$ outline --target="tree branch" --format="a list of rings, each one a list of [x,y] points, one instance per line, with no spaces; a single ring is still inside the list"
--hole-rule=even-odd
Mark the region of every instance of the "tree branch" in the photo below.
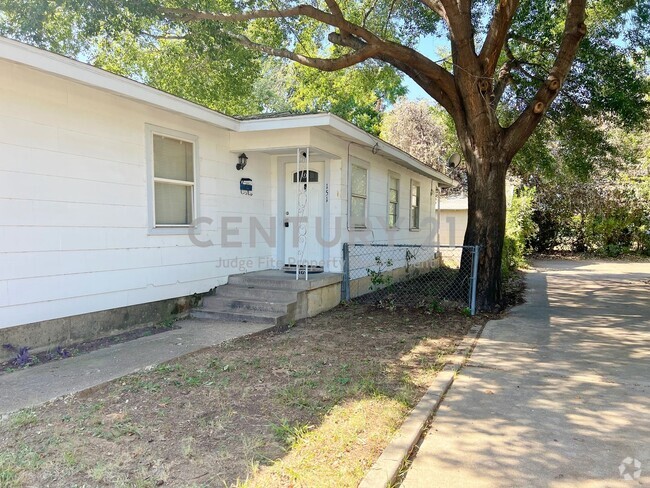
[[[561,85],[568,74],[579,47],[580,42],[586,33],[585,18],[586,0],[569,0],[568,9],[563,36],[556,59],[548,77],[539,88],[536,95],[529,105],[511,126],[506,129],[503,144],[505,156],[509,161],[524,144],[542,119],[543,115],[557,95]]]
[[[376,55],[378,50],[375,46],[367,45],[349,54],[334,58],[317,58],[302,55],[284,48],[275,48],[254,42],[244,35],[231,34],[229,36],[245,47],[249,48],[268,55],[279,57],[291,60],[303,65],[325,71],[335,71],[353,66],[362,62]]]
[[[379,41],[378,37],[368,30],[344,19],[341,12],[341,15],[326,12],[310,5],[301,4],[294,7],[276,10],[270,9],[263,9],[246,12],[228,14],[217,12],[201,12],[185,8],[160,8],[162,14],[173,20],[192,21],[210,20],[210,21],[231,23],[244,22],[260,19],[274,19],[305,16],[357,36],[368,42]],[[341,11],[335,1],[329,0],[330,8]]]
[[[548,46],[544,45],[537,41],[517,34],[511,33],[509,36],[509,38],[522,43],[537,47],[540,52],[555,53],[557,49],[557,47]]]
[[[511,74],[511,70],[516,66],[517,61],[513,59],[509,59],[501,68],[493,90],[493,98],[491,104],[492,108],[496,109],[500,102],[507,87],[514,80]]]
[[[499,0],[489,27],[488,32],[479,56],[484,76],[490,77],[494,74],[500,53],[506,41],[511,24],[515,13],[519,5],[519,0]]]
[[[164,8],[160,11],[169,18],[187,22],[204,20],[229,23],[247,22],[258,19],[276,19],[290,17],[308,17],[336,28],[340,32],[332,32],[328,37],[331,43],[354,49],[352,53],[336,58],[327,59],[305,56],[283,48],[276,48],[255,42],[245,36],[233,33],[229,35],[244,46],[266,54],[292,60],[301,64],[326,71],[331,71],[345,68],[372,58],[383,61],[412,76],[435,99],[450,112],[457,112],[461,106],[452,75],[438,64],[414,50],[398,43],[383,40],[365,28],[346,20],[336,0],[325,0],[331,13],[303,4],[280,10],[271,10],[265,9],[238,13],[200,12],[189,9]],[[453,3],[453,0],[439,0],[443,2]],[[438,0],[425,0],[436,3]]]
[[[423,4],[430,9],[440,16],[447,24],[449,24],[446,12],[443,6],[439,0],[420,0],[422,4]]]

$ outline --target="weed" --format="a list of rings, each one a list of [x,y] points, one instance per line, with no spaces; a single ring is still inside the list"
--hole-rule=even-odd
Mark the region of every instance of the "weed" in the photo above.
[[[4,488],[11,488],[24,485],[20,481],[20,475],[22,471],[29,470],[34,470],[39,468],[43,462],[39,454],[27,445],[23,445],[17,449],[14,449],[0,452],[0,486]]]
[[[172,328],[174,324],[178,319],[175,317],[167,317],[161,321],[157,324],[156,324],[155,328],[159,328],[168,329]]]
[[[351,378],[349,377],[338,377],[334,379],[336,380],[335,381],[341,385],[346,385],[350,383],[351,382]]]
[[[283,418],[279,424],[272,424],[271,428],[276,439],[288,448],[293,448],[299,441],[303,439],[306,434],[315,427],[312,425],[297,423],[291,423]]]
[[[70,467],[76,467],[79,463],[79,461],[76,455],[73,451],[65,451],[63,454],[63,460],[64,464]]]
[[[436,312],[436,313],[440,313],[444,311],[443,307],[441,305],[437,300],[434,300],[428,304],[426,308],[426,312],[430,314]]]
[[[11,418],[11,423],[12,427],[17,428],[24,427],[29,425],[34,424],[38,421],[38,417],[36,415],[33,410],[22,410],[14,414]]]
[[[312,401],[310,401],[310,396],[304,385],[294,384],[295,385],[290,385],[280,390],[277,395],[280,401],[287,406],[309,409],[313,407]]]
[[[230,372],[234,370],[235,369],[234,365],[225,363],[218,358],[214,358],[208,363],[208,367],[211,369],[218,370],[216,371]]]
[[[393,283],[393,279],[391,275],[385,274],[385,272],[388,268],[392,267],[393,263],[391,259],[389,259],[384,262],[380,256],[375,257],[376,270],[369,268],[366,269],[367,274],[370,278],[371,283],[370,288],[371,291],[376,291],[391,285]]]
[[[178,364],[162,364],[158,366],[157,366],[155,370],[155,371],[159,373],[166,374],[173,372],[179,371],[182,367]]]
[[[464,307],[461,311],[461,312],[464,316],[469,317],[472,315],[471,310],[469,307]]]
[[[193,452],[194,452],[193,448],[194,438],[192,437],[188,437],[183,439],[181,445],[181,449],[183,457],[189,459],[193,457]]]

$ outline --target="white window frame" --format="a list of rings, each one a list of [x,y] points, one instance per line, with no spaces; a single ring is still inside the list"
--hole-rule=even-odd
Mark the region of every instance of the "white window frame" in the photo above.
[[[398,222],[399,222],[400,210],[399,206],[400,202],[401,184],[401,179],[399,174],[390,171],[388,172],[387,193],[387,219],[386,221],[388,229],[397,230],[399,229]],[[391,202],[391,179],[396,180],[397,184],[397,198],[395,202]],[[391,211],[391,204],[395,204],[395,217],[394,224],[391,225],[390,219]]]
[[[155,209],[155,183],[158,182],[192,187],[191,205],[192,204],[191,222],[195,221],[199,214],[199,188],[198,137],[194,135],[175,130],[149,124],[145,126],[146,142],[147,171],[148,201],[148,208],[149,234],[185,234],[196,227],[193,223],[187,224],[156,224]],[[155,177],[154,166],[154,135],[172,138],[193,144],[193,182],[188,182],[180,180],[172,180]]]
[[[348,180],[348,221],[350,230],[362,230],[367,229],[367,226],[369,207],[370,183],[369,164],[355,158],[350,160]],[[352,192],[352,172],[354,166],[364,170],[366,173],[366,195],[354,194]],[[361,198],[365,199],[364,206],[364,225],[354,225],[352,221],[352,197]]]
[[[411,179],[409,197],[409,231],[420,231],[421,216],[422,200],[422,196],[421,185],[419,181]],[[417,208],[417,223],[413,223],[413,212],[414,206],[412,201],[413,195],[413,189],[417,187],[418,189],[418,195]]]

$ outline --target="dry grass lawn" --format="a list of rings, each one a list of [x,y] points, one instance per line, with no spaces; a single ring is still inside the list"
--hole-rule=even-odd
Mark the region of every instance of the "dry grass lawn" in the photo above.
[[[21,411],[0,422],[0,487],[142,486],[355,487],[394,433],[471,325],[488,320],[487,316],[466,317],[456,312],[426,314],[423,310],[390,311],[353,303],[301,322],[288,330],[239,339],[115,381],[86,392],[31,410]]]

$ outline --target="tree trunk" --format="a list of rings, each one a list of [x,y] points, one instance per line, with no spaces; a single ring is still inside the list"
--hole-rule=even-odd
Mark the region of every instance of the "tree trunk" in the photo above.
[[[480,246],[476,310],[490,311],[503,306],[503,300],[501,276],[502,267],[502,251],[505,234],[506,210],[506,174],[509,162],[503,160],[499,150],[495,149],[493,154],[489,154],[481,161],[473,154],[466,154],[468,165],[468,224],[464,239],[464,246]],[[471,262],[471,256],[469,250],[464,250],[462,263]]]

